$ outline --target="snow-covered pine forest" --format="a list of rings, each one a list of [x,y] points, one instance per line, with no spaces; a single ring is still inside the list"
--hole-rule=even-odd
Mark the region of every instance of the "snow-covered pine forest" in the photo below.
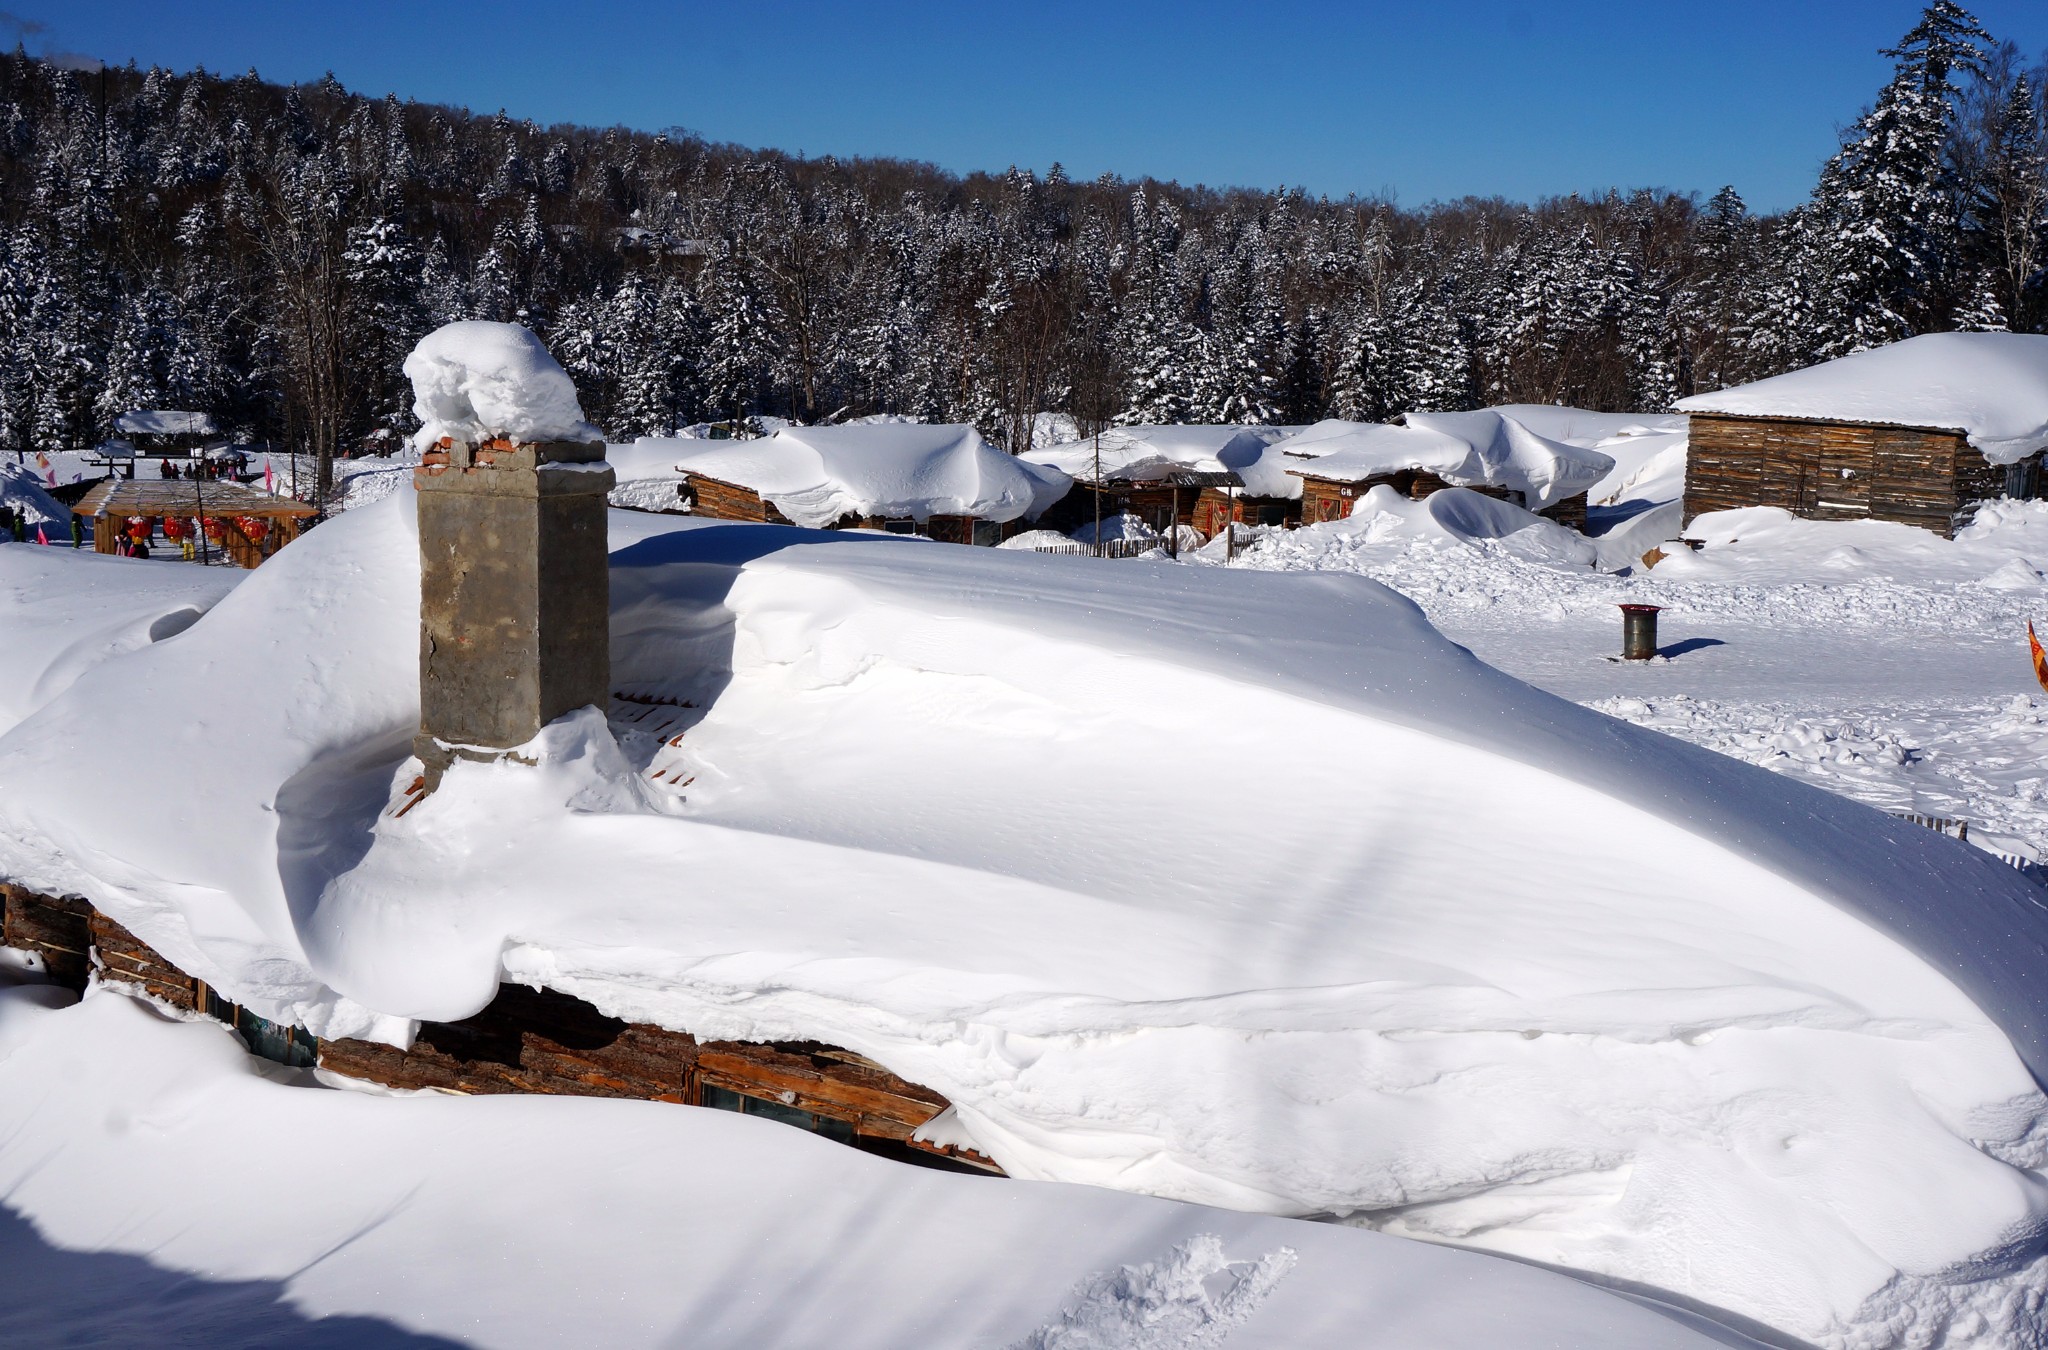
[[[327,456],[412,424],[399,358],[425,333],[454,318],[514,319],[538,331],[571,369],[589,414],[616,439],[757,413],[814,421],[883,411],[972,423],[1010,450],[1026,449],[1038,409],[1096,422],[1303,422],[1522,401],[1636,410],[1924,331],[2048,327],[2048,177],[2041,76],[1948,0],[1938,0],[1892,53],[1897,67],[1797,210],[1758,216],[1731,186],[1710,199],[1650,190],[1520,204],[1477,198],[1408,209],[1376,201],[1022,172],[956,177],[919,162],[796,158],[669,134],[554,126],[351,93],[331,78],[301,88],[200,72],[60,69],[15,51],[0,66],[0,451],[56,450],[92,444],[130,407],[204,408],[236,435]]]

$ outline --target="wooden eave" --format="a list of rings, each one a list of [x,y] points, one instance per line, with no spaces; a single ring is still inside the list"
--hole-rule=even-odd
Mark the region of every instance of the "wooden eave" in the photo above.
[[[1865,420],[1718,412],[1692,412],[1678,414],[1689,418],[1733,422],[1768,423],[1902,430],[1926,434],[1956,436],[1968,443],[1968,431],[1963,428]]]
[[[241,484],[173,479],[169,480],[110,480],[96,485],[72,508],[75,515],[87,517],[102,515],[153,517],[207,516],[212,517],[242,516],[256,518],[310,517],[318,513],[316,506],[255,491]]]

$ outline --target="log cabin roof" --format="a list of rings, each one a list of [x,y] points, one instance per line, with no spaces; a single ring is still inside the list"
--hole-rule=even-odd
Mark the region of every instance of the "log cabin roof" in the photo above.
[[[316,515],[317,507],[288,498],[279,497],[231,482],[172,479],[138,479],[134,480],[107,480],[97,485],[73,507],[74,514],[88,517],[104,514],[124,516],[162,517],[195,516],[302,517]]]
[[[2048,447],[2048,336],[2004,333],[1930,333],[1752,383],[1680,400],[1674,408],[1688,414],[1781,421],[1800,421],[1958,433],[1994,464],[2012,464]]]

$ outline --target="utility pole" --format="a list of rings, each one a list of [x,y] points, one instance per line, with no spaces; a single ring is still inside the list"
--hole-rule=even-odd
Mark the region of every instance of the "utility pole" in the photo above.
[[[1102,519],[1102,475],[1100,451],[1100,436],[1101,428],[1099,420],[1094,427],[1093,444],[1094,463],[1093,476],[1094,525],[1093,539],[1094,543],[1094,557],[1103,557],[1103,542],[1101,533]]]

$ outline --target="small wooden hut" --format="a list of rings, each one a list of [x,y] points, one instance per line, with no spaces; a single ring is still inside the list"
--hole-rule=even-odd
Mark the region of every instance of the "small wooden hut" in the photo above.
[[[676,468],[684,475],[678,494],[692,514],[722,520],[798,525],[822,529],[874,529],[964,544],[991,545],[1029,529],[1071,484],[1067,476],[1015,458],[986,443],[970,426],[902,423],[783,428],[771,436],[748,441],[673,441]]]
[[[73,506],[74,515],[91,520],[95,551],[106,554],[120,554],[132,524],[139,521],[152,531],[168,520],[173,531],[196,522],[203,548],[215,549],[235,565],[252,569],[298,536],[305,520],[318,513],[314,506],[228,482],[212,481],[109,479],[98,484]]]
[[[1755,383],[1682,400],[1675,407],[1691,417],[1683,517],[1687,522],[1704,513],[1750,506],[1774,506],[1813,520],[1894,520],[1949,536],[1984,498],[2042,496],[2041,451],[2048,442],[2048,337],[1998,333],[1929,334]]]

